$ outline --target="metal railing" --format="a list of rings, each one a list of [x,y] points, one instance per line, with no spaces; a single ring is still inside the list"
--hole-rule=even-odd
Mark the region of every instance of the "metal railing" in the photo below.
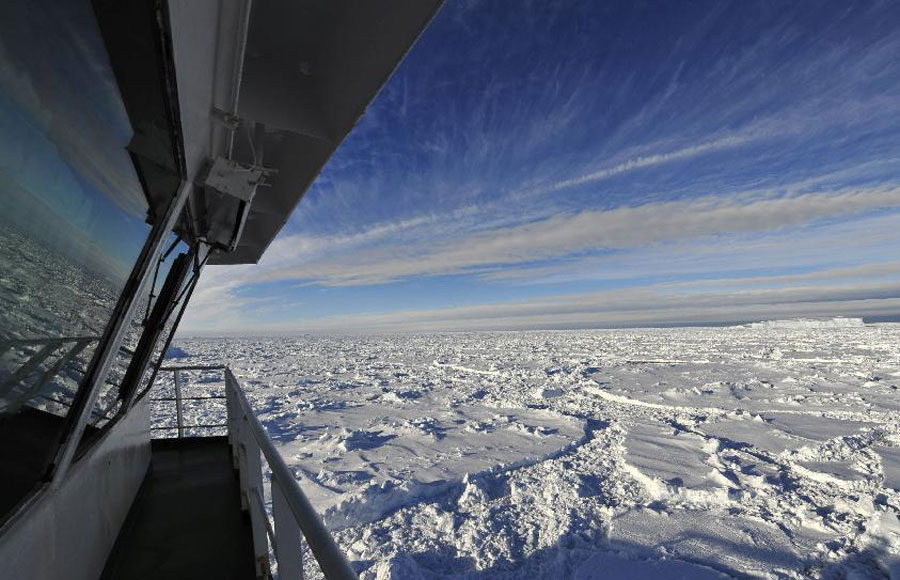
[[[167,425],[152,426],[150,430],[177,430],[177,438],[183,438],[185,429],[202,429],[225,428],[229,427],[229,422],[206,424],[184,424],[183,409],[183,401],[214,400],[225,400],[227,395],[213,395],[190,397],[183,396],[182,372],[193,371],[223,371],[227,368],[223,365],[178,365],[161,367],[159,371],[169,371],[173,372],[174,388],[174,397],[152,397],[150,402],[175,402],[176,423],[174,427]]]
[[[0,402],[5,404],[2,410],[5,414],[12,414],[38,397],[65,407],[71,407],[73,403],[43,394],[44,387],[53,379],[62,372],[65,366],[74,360],[90,345],[100,340],[100,336],[75,336],[69,337],[0,340],[0,359],[15,349],[35,348],[34,352],[25,354],[18,367],[6,376],[0,378]],[[121,344],[117,352],[131,357],[135,352]],[[102,419],[109,419],[108,413],[110,408],[96,414]],[[34,380],[26,385],[26,380],[34,376]]]
[[[159,370],[174,372],[175,378],[175,396],[150,400],[175,401],[178,435],[182,437],[186,428],[227,428],[232,459],[239,476],[242,508],[249,512],[258,577],[272,578],[269,560],[269,542],[274,553],[279,580],[303,579],[303,538],[327,580],[357,580],[357,575],[325,526],[322,520],[302,490],[291,469],[286,464],[253,411],[237,379],[228,367],[220,365],[197,365],[193,366],[166,366]],[[180,375],[181,371],[207,371],[220,370],[224,372],[225,396],[183,397]],[[227,422],[222,424],[183,425],[182,401],[189,400],[220,399],[226,398]],[[270,468],[269,488],[272,504],[272,517],[270,522],[265,505],[265,494],[262,457]],[[155,427],[159,429],[172,429],[172,427]]]
[[[93,342],[100,339],[95,336],[79,336],[41,339],[15,339],[0,341],[0,357],[4,356],[10,349],[22,347],[41,347],[26,358],[18,368],[0,381],[0,400],[7,402],[3,412],[9,414],[14,413],[33,398],[41,394],[45,385],[62,370],[64,366],[76,357]],[[57,359],[14,397],[12,393],[23,381],[39,370],[44,363],[55,355]],[[54,401],[66,406],[70,405],[60,401]]]

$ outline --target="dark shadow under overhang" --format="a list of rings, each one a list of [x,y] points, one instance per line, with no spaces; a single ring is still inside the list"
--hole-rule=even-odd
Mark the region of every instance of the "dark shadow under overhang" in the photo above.
[[[332,154],[347,135],[441,5],[442,0],[393,0],[271,1],[254,1],[250,18],[237,117],[265,125],[264,152],[263,166],[277,170],[267,180],[268,186],[260,187],[250,208],[240,241],[232,252],[214,254],[209,264],[237,264],[257,262]],[[234,156],[239,161],[250,163],[254,159],[247,140],[237,135]]]

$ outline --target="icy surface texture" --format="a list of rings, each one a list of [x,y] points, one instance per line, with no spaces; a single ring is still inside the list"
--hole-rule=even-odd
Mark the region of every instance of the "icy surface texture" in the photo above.
[[[445,578],[630,578],[634,579],[805,578],[900,578],[900,325],[856,327],[736,328],[456,334],[373,337],[178,340],[182,364],[229,363],[242,381],[258,415],[364,579]],[[215,392],[222,387],[211,374],[188,387]],[[189,418],[200,423],[220,420],[197,408]]]

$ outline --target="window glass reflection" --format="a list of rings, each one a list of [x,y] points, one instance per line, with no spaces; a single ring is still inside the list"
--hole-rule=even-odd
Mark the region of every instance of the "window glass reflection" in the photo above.
[[[153,278],[137,301],[135,313],[127,327],[125,337],[105,382],[102,386],[96,402],[91,412],[89,423],[92,427],[101,428],[107,424],[120,409],[122,403],[121,396],[122,383],[138,349],[141,337],[148,328],[150,315],[160,297],[164,283],[176,258],[188,251],[188,246],[173,236],[169,240],[170,251],[163,255],[155,268]],[[154,352],[158,352],[162,339],[156,341]],[[174,316],[169,316],[164,328],[173,320]]]
[[[90,4],[88,0],[33,0],[0,3],[0,202],[4,211],[0,212],[0,518],[43,476],[56,448],[62,424],[131,269],[149,233],[146,200],[125,149],[132,133]]]

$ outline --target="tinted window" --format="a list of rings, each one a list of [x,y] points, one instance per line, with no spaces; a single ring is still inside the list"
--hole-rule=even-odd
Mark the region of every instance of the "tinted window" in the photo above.
[[[60,427],[130,271],[149,232],[146,201],[125,148],[132,135],[89,1],[80,0],[38,0],[26,2],[4,2],[0,8],[0,201],[3,209],[0,213],[0,456],[0,516],[34,485],[55,450]],[[15,455],[28,450],[27,462]]]

